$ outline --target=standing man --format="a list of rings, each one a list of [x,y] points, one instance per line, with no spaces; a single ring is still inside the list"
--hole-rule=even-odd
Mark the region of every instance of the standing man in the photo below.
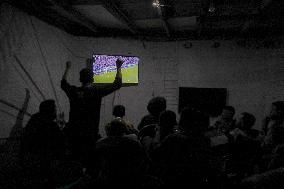
[[[110,84],[98,85],[94,84],[94,79],[93,70],[85,68],[80,71],[80,81],[83,85],[80,87],[70,85],[67,81],[67,76],[69,71],[71,67],[71,62],[69,61],[66,62],[66,68],[63,76],[61,82],[61,87],[68,97],[70,103],[69,122],[66,128],[66,132],[68,136],[71,153],[72,158],[84,162],[95,144],[99,137],[99,127],[100,113],[101,101],[103,97],[121,88],[122,84],[122,80],[121,67],[124,62],[118,59],[116,62],[117,71],[116,76],[114,82]]]

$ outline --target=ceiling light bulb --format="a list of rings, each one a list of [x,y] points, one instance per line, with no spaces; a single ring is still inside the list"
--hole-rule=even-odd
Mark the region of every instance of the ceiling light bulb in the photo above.
[[[156,7],[160,7],[160,4],[158,0],[156,0],[151,4]]]
[[[213,6],[208,8],[210,9],[208,11],[212,13],[215,12],[216,8]]]
[[[216,11],[216,9],[213,2],[211,2],[209,7],[208,11],[212,13]]]

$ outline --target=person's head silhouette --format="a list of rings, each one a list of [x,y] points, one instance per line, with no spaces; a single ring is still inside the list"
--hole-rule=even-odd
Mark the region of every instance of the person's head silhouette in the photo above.
[[[51,99],[47,100],[46,100],[40,103],[39,109],[39,113],[45,117],[51,120],[54,120],[56,118],[57,114],[56,105],[55,106],[55,101]]]
[[[107,136],[122,136],[126,134],[127,132],[127,127],[125,121],[118,117],[118,118],[113,119],[110,124],[109,123],[106,127],[106,130]]]
[[[122,105],[116,105],[115,107],[114,105],[113,111],[113,115],[114,117],[118,117],[123,118],[125,115],[125,107]]]
[[[204,113],[194,109],[190,108],[186,108],[182,110],[179,123],[180,129],[188,133],[191,133],[197,136],[199,135],[203,135],[209,125],[209,117],[205,114]]]
[[[246,112],[243,112],[240,116],[238,120],[236,122],[236,126],[241,129],[246,130],[251,129],[255,123],[256,120],[254,115],[251,114]]]
[[[87,68],[85,68],[81,70],[80,73],[80,81],[82,84],[83,85],[90,84],[88,83],[93,83],[94,81],[93,77],[94,75],[92,70]]]
[[[166,101],[167,100],[163,97],[155,97],[153,98],[148,102],[147,109],[150,114],[158,118],[161,112],[165,111],[167,106]]]
[[[270,117],[273,119],[283,119],[284,117],[284,101],[276,101],[272,103],[271,111],[270,113]]]

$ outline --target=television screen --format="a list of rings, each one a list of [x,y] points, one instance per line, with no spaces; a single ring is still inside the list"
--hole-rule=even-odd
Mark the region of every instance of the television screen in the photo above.
[[[138,84],[139,75],[138,74],[138,68],[139,58],[134,56],[130,56],[110,55],[98,55],[94,54],[93,57],[93,62],[94,82],[97,83],[111,83],[114,81],[116,73],[116,63],[117,59],[120,59],[124,61],[124,62],[121,69],[122,72],[123,84]]]
[[[184,87],[180,87],[179,90],[179,112],[181,111],[186,107],[197,109],[208,114],[213,117],[217,116],[221,113],[223,108],[226,104],[227,98],[227,89],[225,88],[204,88]]]

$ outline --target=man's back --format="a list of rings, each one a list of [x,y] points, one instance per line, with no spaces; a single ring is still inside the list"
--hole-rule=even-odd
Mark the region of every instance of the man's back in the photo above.
[[[87,133],[92,132],[98,132],[99,121],[100,115],[101,101],[103,97],[120,88],[121,86],[121,80],[116,80],[112,85],[99,86],[92,84],[88,86],[80,87],[72,86],[65,80],[61,80],[61,88],[64,90],[68,97],[70,102],[70,106],[69,123],[74,126],[83,130]]]
[[[159,175],[161,175],[165,182],[171,186],[179,186],[190,185],[195,184],[204,186],[209,183],[204,183],[204,179],[205,180],[213,175],[209,162],[211,157],[211,153],[209,149],[209,143],[205,138],[188,135],[182,132],[178,133],[172,134],[165,138],[160,147],[156,150],[156,154],[155,158],[158,162],[160,169]]]
[[[66,68],[63,76],[61,82],[61,89],[65,92],[69,99],[70,104],[69,125],[70,130],[80,135],[84,133],[93,135],[98,133],[98,129],[100,116],[101,98],[113,92],[121,87],[122,83],[121,67],[124,62],[120,60],[116,60],[117,71],[116,76],[114,82],[110,84],[106,84],[101,86],[93,84],[94,80],[93,70],[85,68],[80,71],[80,82],[82,83],[82,87],[78,87],[70,85],[67,81],[67,76],[71,67],[71,62],[69,61],[66,62]]]
[[[113,92],[118,89],[122,86],[122,80],[121,67],[124,61],[118,60],[116,62],[117,70],[115,79],[113,83],[101,85],[94,85],[94,79],[93,70],[85,68],[80,71],[80,81],[83,87],[78,87],[70,85],[67,81],[67,76],[71,67],[71,62],[66,62],[66,68],[63,76],[61,82],[61,89],[65,92],[69,99],[70,105],[69,121],[65,129],[66,134],[71,158],[82,162],[84,166],[88,166],[89,161],[89,155],[92,151],[95,143],[99,137],[99,124],[100,116],[101,98]]]

